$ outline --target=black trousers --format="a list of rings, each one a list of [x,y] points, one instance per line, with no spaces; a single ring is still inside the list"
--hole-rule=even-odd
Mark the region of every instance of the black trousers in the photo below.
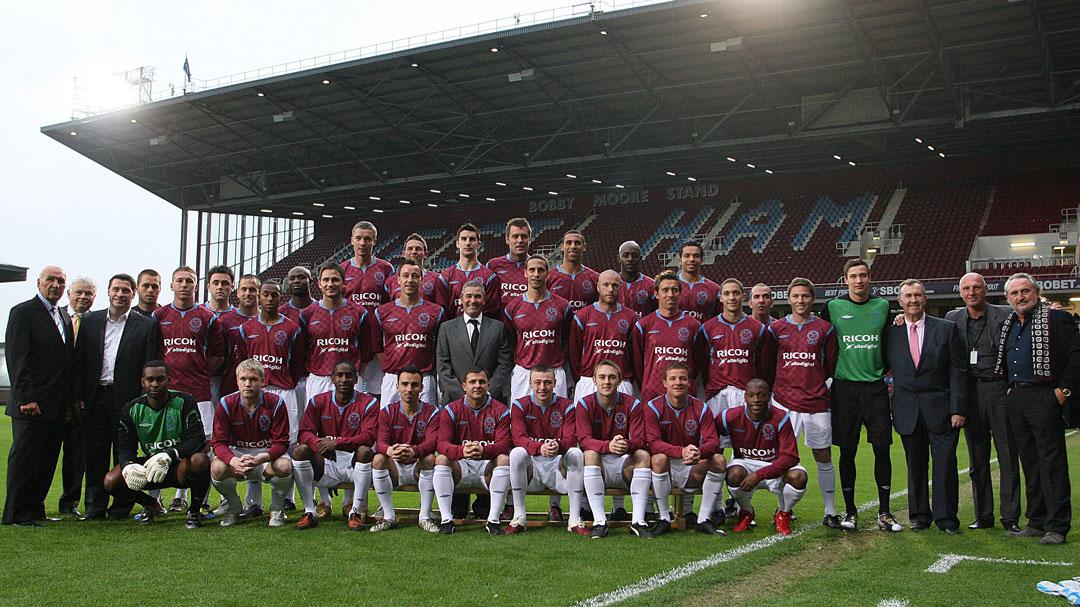
[[[1065,438],[1065,427],[1061,406],[1057,401],[1052,386],[1013,387],[1006,399],[1009,425],[1015,437],[1017,450],[1024,474],[1027,503],[1026,515],[1030,526],[1067,535],[1071,525],[1071,492]]]
[[[70,422],[64,423],[64,434],[62,442],[62,493],[59,500],[59,509],[62,511],[78,507],[82,494],[82,488],[85,466],[85,461],[83,443],[83,434],[80,418],[73,418]]]
[[[1018,458],[1015,439],[1007,423],[1006,402],[1007,386],[1004,379],[990,382],[979,382],[972,380],[969,384],[969,399],[965,430],[966,443],[968,447],[975,515],[978,521],[992,524],[994,520],[994,496],[990,470],[991,450],[991,438],[999,462],[1000,480],[1000,520],[1016,523],[1020,517],[1020,479]]]
[[[930,432],[920,412],[914,431],[910,434],[901,436],[905,451],[908,469],[908,493],[909,515],[912,523],[919,522],[927,526],[933,521],[940,529],[959,528],[958,513],[958,474],[956,453],[959,439],[959,429],[950,428],[943,432]],[[932,506],[928,486],[927,473],[932,455],[933,481]]]
[[[51,486],[64,434],[64,423],[62,419],[48,420],[30,420],[12,418],[12,444],[8,455],[5,504],[2,521],[5,525],[32,521],[45,517],[44,501]]]
[[[85,459],[85,477],[86,481],[85,512],[86,516],[97,516],[106,514],[123,517],[132,509],[134,503],[127,495],[123,498],[114,498],[112,508],[108,505],[109,496],[103,485],[105,476],[111,468],[120,463],[117,445],[117,439],[119,419],[119,406],[114,401],[114,390],[110,387],[99,386],[96,391],[93,400],[87,407],[82,418],[83,444]]]

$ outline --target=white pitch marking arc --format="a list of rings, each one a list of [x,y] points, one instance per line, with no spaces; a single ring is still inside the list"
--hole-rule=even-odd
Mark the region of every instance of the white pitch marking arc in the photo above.
[[[928,573],[936,573],[943,574],[949,572],[951,568],[963,561],[970,561],[1020,565],[1061,566],[1073,566],[1073,563],[1068,562],[1022,559],[1016,560],[1001,558],[993,558],[964,555],[950,554],[939,554],[939,559],[924,571]]]
[[[885,599],[878,603],[877,607],[909,607],[910,601],[906,599],[894,598]]]

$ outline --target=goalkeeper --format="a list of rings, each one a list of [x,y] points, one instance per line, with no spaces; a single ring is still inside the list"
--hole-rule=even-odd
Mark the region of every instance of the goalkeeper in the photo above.
[[[164,361],[149,361],[143,366],[141,382],[145,394],[121,406],[118,436],[119,465],[107,474],[104,483],[105,489],[115,497],[133,500],[144,507],[141,524],[151,524],[158,515],[157,500],[144,491],[166,487],[191,488],[191,498],[185,524],[188,529],[202,526],[200,508],[209,489],[210,479],[210,463],[200,415],[196,401],[190,394],[170,390],[169,367]],[[140,448],[144,456],[137,456]]]

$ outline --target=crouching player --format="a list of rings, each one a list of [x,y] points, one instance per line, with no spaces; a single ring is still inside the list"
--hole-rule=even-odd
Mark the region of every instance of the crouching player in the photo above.
[[[568,530],[584,535],[590,534],[580,517],[582,493],[581,461],[571,467],[563,459],[581,459],[580,449],[568,454],[567,449],[576,444],[571,400],[555,395],[556,376],[553,369],[545,365],[539,365],[530,369],[530,386],[532,395],[519,398],[512,404],[510,422],[513,446],[509,458],[511,487],[514,515],[506,530],[507,535],[525,531],[527,514],[525,500],[526,492],[538,492],[546,489],[569,495],[571,516],[568,525]],[[551,520],[562,520],[557,505],[553,505]]]
[[[652,484],[658,506],[660,519],[650,532],[654,538],[670,531],[669,497],[673,486],[685,490],[702,489],[701,516],[696,526],[697,531],[713,535],[726,535],[710,522],[707,515],[722,492],[726,463],[719,445],[715,419],[703,401],[688,394],[692,381],[688,365],[680,362],[669,363],[664,372],[664,385],[666,394],[650,400],[644,411],[646,437],[651,454]]]
[[[272,490],[269,527],[279,527],[285,525],[284,500],[293,483],[292,462],[286,455],[290,443],[288,414],[283,399],[276,394],[264,391],[265,369],[261,363],[249,358],[238,364],[236,370],[238,391],[222,398],[216,408],[211,446],[216,459],[211,463],[210,472],[214,486],[229,504],[221,522],[222,527],[234,525],[243,504],[237,493],[237,479],[269,481]]]
[[[417,486],[420,493],[419,527],[425,531],[438,532],[439,526],[431,518],[434,491],[432,478],[437,437],[437,409],[432,403],[421,402],[420,395],[424,388],[424,377],[419,367],[409,364],[397,373],[394,391],[401,399],[379,410],[376,450],[373,462],[372,482],[383,512],[383,518],[371,527],[371,533],[397,528],[397,518],[393,503],[393,491],[400,486]],[[383,377],[391,377],[390,372]]]
[[[190,529],[202,526],[200,508],[209,489],[210,460],[204,449],[206,443],[197,401],[190,394],[169,390],[170,380],[169,369],[165,361],[155,360],[146,363],[143,368],[141,381],[145,394],[122,406],[119,418],[118,443],[118,459],[121,463],[109,472],[104,479],[104,487],[118,501],[135,501],[144,507],[141,524],[152,524],[161,511],[157,500],[144,491],[167,487],[190,488],[192,496],[184,525]],[[144,456],[137,457],[140,448]]]
[[[439,413],[437,451],[433,479],[433,483],[441,515],[440,534],[454,534],[451,504],[455,488],[487,489],[490,494],[490,504],[486,527],[489,533],[495,535],[503,534],[499,519],[509,485],[509,452],[511,444],[510,413],[506,406],[489,395],[487,371],[475,366],[466,372],[462,387],[466,395],[446,405]]]
[[[604,506],[606,487],[630,490],[632,505],[632,533],[647,539],[652,537],[644,518],[651,482],[650,459],[646,446],[642,406],[637,399],[619,391],[622,378],[620,367],[613,361],[605,359],[595,364],[593,379],[597,391],[578,400],[573,406],[573,416],[580,448],[571,448],[566,455],[568,476],[573,468],[580,460],[572,455],[578,451],[583,452],[583,485],[595,519],[590,536],[597,539],[606,537],[608,529]],[[580,515],[571,508],[571,520]]]
[[[296,471],[296,482],[304,509],[304,513],[296,526],[298,530],[310,529],[318,525],[313,487],[331,488],[343,483],[352,482],[355,490],[353,504],[343,504],[349,511],[347,525],[350,530],[362,531],[367,521],[358,504],[368,492],[379,406],[378,399],[354,389],[360,378],[356,367],[351,361],[342,361],[333,366],[331,380],[334,390],[315,395],[309,400],[300,423],[298,443],[293,449],[293,465]]]
[[[780,505],[774,517],[774,523],[778,534],[790,535],[791,512],[794,506],[805,494],[807,482],[807,471],[798,464],[798,450],[788,413],[770,405],[772,394],[769,384],[761,379],[753,379],[746,383],[745,406],[728,408],[718,420],[718,431],[730,437],[733,451],[733,458],[727,469],[727,480],[730,492],[741,509],[733,529],[738,532],[747,530],[755,517],[750,497],[755,490],[765,488],[777,495]]]

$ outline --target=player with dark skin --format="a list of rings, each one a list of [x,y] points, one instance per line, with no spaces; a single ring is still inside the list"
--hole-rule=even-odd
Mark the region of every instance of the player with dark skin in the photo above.
[[[746,383],[745,397],[747,415],[752,421],[760,423],[766,419],[768,409],[772,394],[769,384],[761,379],[753,379]],[[727,468],[726,482],[730,486],[734,486],[748,492],[754,490],[761,481],[753,472],[748,474],[746,469],[736,464]],[[784,482],[799,490],[805,489],[808,481],[807,473],[803,470],[792,468],[784,475]]]
[[[313,450],[307,444],[299,443],[293,448],[292,456],[294,460],[310,460],[316,481],[323,476],[325,459],[336,461],[337,441],[329,437],[322,437],[318,439],[317,447]],[[335,391],[334,400],[340,405],[348,404],[353,398],[355,387],[358,381],[357,369],[351,363],[344,361],[335,365],[331,379]],[[353,462],[367,463],[372,461],[374,457],[374,451],[371,446],[361,445],[355,452]]]

